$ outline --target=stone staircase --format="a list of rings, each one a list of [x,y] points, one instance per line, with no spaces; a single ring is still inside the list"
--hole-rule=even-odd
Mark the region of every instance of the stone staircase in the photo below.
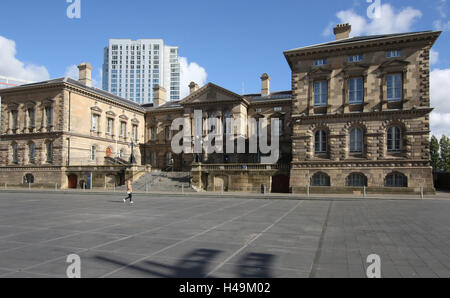
[[[193,188],[189,186],[190,172],[169,172],[154,171],[143,174],[138,180],[133,182],[133,192],[144,192],[147,190],[150,192],[172,192],[181,193],[184,184],[184,192],[196,192]],[[116,189],[126,191],[126,186],[122,186]]]

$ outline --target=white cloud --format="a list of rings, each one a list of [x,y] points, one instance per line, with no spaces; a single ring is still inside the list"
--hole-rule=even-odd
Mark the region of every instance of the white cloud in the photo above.
[[[436,64],[438,62],[439,58],[439,52],[435,51],[436,50],[431,49],[430,54],[430,64]]]
[[[340,11],[336,14],[341,23],[350,23],[352,26],[351,36],[382,34],[405,32],[411,31],[411,27],[416,20],[422,17],[422,12],[411,7],[407,7],[397,11],[389,4],[382,4],[380,12],[380,18],[368,19],[365,15],[363,16],[356,14],[352,9]],[[324,29],[326,30],[323,32],[329,32],[331,35],[331,30]]]
[[[6,38],[0,35],[0,75],[26,80],[33,81],[39,81],[48,80],[50,76],[48,70],[43,66],[37,66],[33,64],[28,64],[21,61],[16,58],[17,51],[16,50],[16,45],[15,41]]]
[[[189,95],[189,87],[190,82],[196,82],[199,86],[203,86],[206,82],[208,74],[204,68],[194,62],[189,63],[187,58],[183,57],[179,57],[180,65],[181,78],[180,79],[180,98],[182,99]]]
[[[435,20],[433,24],[435,29],[437,30],[446,31],[450,31],[450,21],[442,23],[444,22],[441,20]]]
[[[432,113],[430,118],[431,126],[432,133],[437,136],[444,134],[448,136],[450,135],[450,107],[448,94],[450,93],[449,87],[450,83],[450,69],[434,69],[430,75],[430,86],[431,106],[435,109]]]

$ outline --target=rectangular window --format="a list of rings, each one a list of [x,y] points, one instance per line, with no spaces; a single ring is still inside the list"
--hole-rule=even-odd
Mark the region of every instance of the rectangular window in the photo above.
[[[387,87],[387,100],[390,101],[401,101],[402,99],[402,74],[390,74],[392,75],[387,75],[386,79]]]
[[[35,110],[30,108],[29,110],[28,108],[28,124],[29,128],[34,128],[35,126]]]
[[[154,141],[155,141],[157,136],[157,132],[156,128],[152,127],[151,130],[151,140]]]
[[[34,163],[35,161],[35,145],[36,144],[32,143],[29,146],[29,161],[30,163]]]
[[[276,112],[281,112],[282,111],[282,107],[275,107],[274,110]]]
[[[96,159],[96,148],[97,147],[93,146],[91,148],[91,161],[95,161]]]
[[[13,146],[13,154],[12,158],[13,156],[12,160],[13,158],[13,163],[17,164],[18,162],[18,146],[19,145],[15,144]]]
[[[133,125],[132,128],[132,135],[133,141],[137,141],[137,130],[138,126],[137,125]]]
[[[120,137],[125,138],[126,136],[126,124],[125,122],[121,122],[121,124]]]
[[[319,81],[314,83],[314,106],[326,106],[327,104],[328,81]]]
[[[53,144],[49,142],[50,143],[46,143],[46,162],[49,163],[53,162]]]
[[[320,66],[325,65],[327,64],[327,60],[325,59],[318,59],[320,60],[315,60],[314,63],[315,66]]]
[[[112,118],[108,118],[107,123],[107,134],[109,135],[113,135],[114,120]]]
[[[357,78],[350,78],[349,81],[349,103],[352,104],[361,104],[363,101],[363,93],[364,79],[361,77]]]
[[[171,130],[170,132],[170,127],[165,127],[165,139],[166,141],[170,140],[170,134]]]
[[[353,55],[355,56],[350,56],[349,58],[349,62],[359,62],[363,60],[363,56],[361,55]]]
[[[18,111],[14,110],[16,111],[11,111],[12,125],[11,129],[18,129]]]
[[[100,116],[96,114],[93,114],[92,117],[92,132],[98,132],[99,128],[99,120]]]
[[[53,126],[53,108],[51,107],[46,107],[45,109],[46,119],[46,123],[47,127]]]
[[[386,57],[388,58],[401,57],[401,51],[399,50],[395,50],[391,51],[387,51],[386,53]]]

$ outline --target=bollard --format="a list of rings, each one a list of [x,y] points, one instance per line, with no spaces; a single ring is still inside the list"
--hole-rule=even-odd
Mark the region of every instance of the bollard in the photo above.
[[[422,187],[421,186],[420,191],[421,199],[424,199],[424,188]]]
[[[55,191],[59,190],[58,189],[58,184],[56,182],[55,187]]]
[[[182,184],[182,194],[184,194],[184,184]]]
[[[113,191],[116,192],[116,184],[114,184]]]
[[[225,194],[224,193],[224,187],[222,184],[221,189],[221,195]]]
[[[364,186],[363,191],[363,196],[365,199],[366,195],[366,186]]]
[[[307,184],[307,197],[310,197],[310,186],[311,185]]]
[[[7,188],[7,183],[5,181],[5,191]]]

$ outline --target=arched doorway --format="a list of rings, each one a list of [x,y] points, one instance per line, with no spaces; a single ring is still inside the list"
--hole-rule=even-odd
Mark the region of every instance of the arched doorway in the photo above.
[[[289,176],[280,174],[281,175],[276,175],[272,177],[272,193],[289,193],[290,191],[290,180]]]
[[[78,180],[77,175],[73,174],[69,174],[71,175],[68,175],[68,188],[71,189],[76,189],[77,187]]]

